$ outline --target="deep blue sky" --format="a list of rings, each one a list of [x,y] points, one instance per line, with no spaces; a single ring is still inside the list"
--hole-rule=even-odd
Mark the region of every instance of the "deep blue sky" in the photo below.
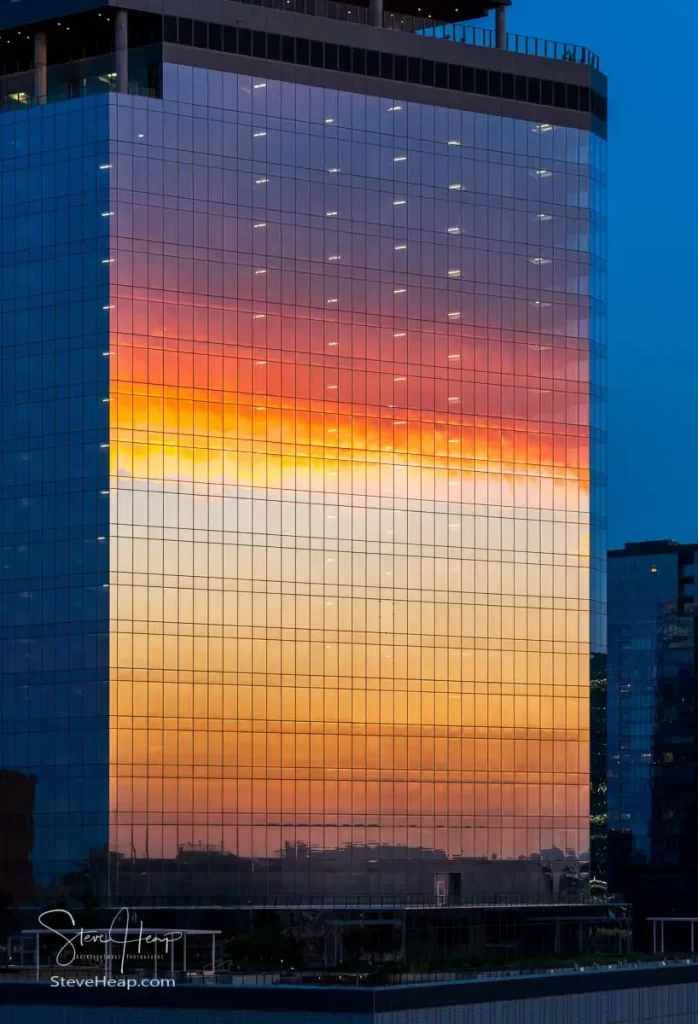
[[[609,318],[609,545],[616,548],[627,541],[671,537],[684,542],[698,541],[698,324],[698,214],[696,192],[698,169],[698,6],[691,3],[661,7],[644,0],[514,0],[509,12],[510,31],[587,45],[601,56],[601,67],[609,77],[610,107],[609,160],[610,313]]]

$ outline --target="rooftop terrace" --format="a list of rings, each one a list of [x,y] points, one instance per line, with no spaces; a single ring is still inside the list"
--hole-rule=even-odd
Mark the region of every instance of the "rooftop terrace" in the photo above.
[[[582,64],[598,70],[600,66],[599,57],[587,47],[571,42],[550,40],[506,31],[505,11],[512,0],[441,0],[428,4],[421,0],[370,0],[348,3],[337,0],[237,0],[247,5],[394,31],[478,47],[497,49],[553,60]],[[50,21],[100,9],[115,18],[120,0],[25,0],[21,4],[8,0],[0,0],[0,75],[28,69],[34,62],[33,38],[26,29]],[[468,23],[495,10],[494,28]],[[8,69],[8,52],[17,65],[16,69]],[[127,6],[146,10],[150,5],[133,4],[127,1]],[[167,2],[162,4],[163,14],[167,14]],[[55,63],[49,49],[48,62]],[[11,52],[5,49],[6,45],[12,46]],[[94,55],[86,51],[85,57]]]

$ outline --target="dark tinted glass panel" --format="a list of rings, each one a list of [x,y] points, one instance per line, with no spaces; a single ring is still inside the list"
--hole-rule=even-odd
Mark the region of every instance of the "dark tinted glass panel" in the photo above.
[[[230,26],[224,26],[223,37],[223,47],[225,52],[230,53],[237,53],[237,29]]]
[[[553,82],[546,80],[541,80],[541,101],[544,105],[553,106]]]
[[[296,38],[296,63],[308,66],[310,60],[309,45],[309,41],[304,39]]]
[[[251,55],[251,46],[252,42],[251,37],[252,33],[249,29],[239,28],[238,31],[238,53],[245,55]]]
[[[500,72],[490,70],[489,75],[489,95],[496,97],[500,97],[502,94],[502,76]]]
[[[410,57],[408,63],[408,80],[412,83],[417,84],[421,84],[421,62],[419,58],[414,58]]]
[[[466,67],[462,68],[462,90],[465,92],[471,93],[475,91],[475,78],[474,69]]]
[[[369,50],[366,54],[366,72],[369,77],[380,77],[380,56],[377,51]]]
[[[528,98],[529,102],[536,104],[540,103],[541,81],[537,78],[528,78]]]
[[[462,85],[462,73],[460,65],[449,65],[449,88],[455,90],[460,90]]]
[[[394,64],[394,76],[396,80],[403,81],[407,81],[407,58],[401,55],[395,55]]]
[[[311,41],[311,49],[310,56],[311,66],[320,68],[324,66],[323,53],[323,46],[322,42],[315,41]]]
[[[279,35],[274,33],[269,33],[267,36],[267,58],[274,60],[279,60],[281,55],[281,40]]]
[[[430,60],[422,60],[422,81],[423,85],[434,86],[434,63]]]
[[[502,94],[503,98],[512,99],[514,98],[514,76],[511,74],[502,74]]]
[[[337,44],[327,43],[325,45],[325,67],[331,70],[337,70],[338,65]]]
[[[517,75],[515,78],[515,100],[526,102],[528,96],[527,81],[526,77]]]
[[[179,21],[179,43],[183,45],[192,45],[193,34],[192,19],[180,18]]]
[[[264,58],[266,57],[266,33],[255,31],[252,38],[253,46],[253,55],[257,57]]]
[[[209,48],[216,51],[220,51],[222,48],[222,26],[212,23],[209,26]]]
[[[351,70],[351,49],[346,46],[339,46],[339,71],[350,72]]]
[[[208,44],[208,38],[207,23],[202,21],[194,21],[193,26],[193,40],[194,46],[201,48],[207,48]]]
[[[566,106],[566,87],[564,83],[554,83],[554,104],[556,107],[563,108]]]
[[[359,48],[354,48],[352,52],[352,69],[355,74],[366,75],[366,50]]]
[[[164,42],[171,43],[177,43],[177,18],[170,16],[164,16],[163,33]]]
[[[295,42],[293,38],[288,36],[282,36],[282,60],[287,63],[295,63]]]
[[[567,105],[570,109],[577,110],[579,109],[579,87],[568,83],[567,90]]]
[[[475,91],[479,94],[487,95],[488,91],[488,73],[486,69],[475,69]]]
[[[435,62],[435,86],[439,88],[448,88],[448,73],[447,64],[440,62]]]

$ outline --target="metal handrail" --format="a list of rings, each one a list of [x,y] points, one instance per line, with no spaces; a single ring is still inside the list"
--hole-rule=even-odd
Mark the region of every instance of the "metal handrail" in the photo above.
[[[661,969],[665,967],[684,967],[698,965],[698,955],[654,955],[649,954],[636,959],[601,957],[595,961],[563,957],[546,963],[436,969],[426,970],[379,966],[337,966],[333,968],[257,969],[232,968],[218,963],[215,969],[194,969],[186,972],[161,970],[160,977],[173,979],[177,987],[224,986],[256,988],[274,986],[394,987],[440,983],[479,981],[501,981],[529,978],[543,979],[558,975],[598,974]],[[59,968],[44,963],[37,974],[35,967],[0,967],[0,983],[47,984],[56,973],[65,978],[99,977],[104,970],[101,966],[81,969]],[[136,972],[128,971],[122,977],[139,979],[153,976],[150,971],[144,969]]]
[[[383,28],[410,34],[418,34],[479,47],[496,48],[495,32],[491,29],[464,23],[450,23],[427,18],[384,12],[383,17]],[[333,0],[235,0],[240,3],[293,13],[319,17],[367,26],[371,24],[369,7]],[[586,47],[575,44],[549,40],[508,32],[506,51],[552,59],[584,64],[598,70],[600,65],[599,57]]]

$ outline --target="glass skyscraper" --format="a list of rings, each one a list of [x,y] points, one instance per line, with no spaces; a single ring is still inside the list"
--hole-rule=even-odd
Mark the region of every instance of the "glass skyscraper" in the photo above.
[[[495,894],[551,899],[583,888],[589,845],[589,663],[603,646],[605,266],[605,81],[589,51],[568,48],[532,55],[493,49],[491,36],[386,19],[385,30],[338,20],[367,13],[338,4],[303,13],[205,0],[198,20],[138,10],[49,11],[0,7],[0,215],[0,390],[2,394],[1,767],[34,792],[32,875],[39,896],[83,874],[111,902],[233,905],[253,901],[460,899]]]
[[[695,814],[698,792],[696,785],[698,728],[696,694],[698,631],[696,627],[696,556],[698,545],[663,541],[626,544],[624,549],[609,552],[608,605],[608,692],[607,696],[609,860],[613,875],[624,885],[623,872],[630,866],[653,866],[668,874],[673,868],[694,868],[698,858],[698,832]]]

